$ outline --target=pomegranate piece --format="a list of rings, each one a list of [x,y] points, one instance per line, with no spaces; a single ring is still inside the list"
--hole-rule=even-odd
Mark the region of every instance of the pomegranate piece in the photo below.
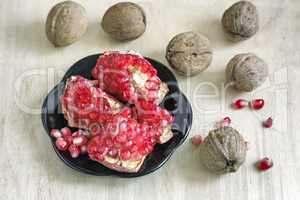
[[[77,146],[81,146],[86,144],[88,141],[87,137],[83,135],[76,137],[73,138],[73,144]]]
[[[258,110],[264,107],[264,103],[265,104],[263,99],[257,99],[253,100],[250,104],[250,107],[253,109]]]
[[[139,55],[129,53],[113,52],[106,52],[98,58],[95,68],[91,71],[94,78],[99,80],[99,84],[102,89],[115,96],[121,100],[134,104],[136,100],[141,98],[146,100],[153,101],[157,104],[161,102],[168,91],[167,85],[160,80],[157,76],[157,72],[155,68],[145,59]]]
[[[229,126],[231,123],[231,118],[227,116],[228,117],[223,118],[221,122],[220,123],[221,128],[222,127]]]
[[[68,142],[66,141],[62,138],[57,138],[56,143],[55,141],[56,146],[59,150],[64,151],[68,148]]]
[[[233,104],[233,107],[236,109],[241,109],[247,106],[248,105],[248,101],[244,99],[240,99],[236,100]]]
[[[69,151],[72,158],[77,158],[81,152],[80,148],[77,146],[73,144],[71,144],[68,149],[68,151]]]
[[[142,100],[140,99],[137,103],[135,108],[134,109],[135,116],[140,123],[146,124],[150,126],[154,132],[153,134],[156,134],[155,138],[157,142],[161,144],[165,143],[170,140],[173,136],[172,129],[171,131],[173,120],[174,122],[174,117],[166,110],[161,108],[154,103],[149,101]]]
[[[73,141],[72,133],[70,129],[67,127],[65,127],[61,129],[61,131],[62,137],[66,140],[68,144],[71,144]]]
[[[81,146],[80,147],[80,152],[81,154],[85,154],[87,151],[87,145],[83,145]]]
[[[270,116],[265,122],[264,120],[263,126],[266,128],[271,128],[273,124],[273,120]]]
[[[155,142],[153,142],[153,134],[151,134],[151,127],[139,123],[135,120],[129,117],[122,116],[122,112],[114,116],[111,120],[104,128],[102,133],[94,137],[88,142],[87,151],[90,158],[98,162],[111,169],[123,172],[133,173],[138,171],[144,160],[147,155],[152,152]]]
[[[262,171],[265,171],[273,167],[273,163],[272,159],[266,157],[261,160],[257,162],[257,168]]]
[[[114,115],[122,110],[123,106],[119,101],[110,96],[100,89],[95,87],[93,82],[88,80],[83,77],[79,76],[73,76],[67,81],[65,89],[61,97],[62,111],[63,109],[64,116],[67,121],[69,126],[74,127],[81,128],[89,130],[94,134],[99,134],[102,123],[106,121]],[[65,130],[66,134],[70,134],[68,130]]]
[[[73,135],[72,134],[71,130],[69,129],[71,128],[65,127],[61,129],[62,136],[65,137]]]
[[[57,129],[53,129],[50,131],[50,135],[53,137],[58,138],[62,137],[62,133]]]
[[[196,135],[192,137],[191,140],[190,140],[193,145],[197,147],[198,146],[202,144],[203,142],[203,137],[200,135]]]

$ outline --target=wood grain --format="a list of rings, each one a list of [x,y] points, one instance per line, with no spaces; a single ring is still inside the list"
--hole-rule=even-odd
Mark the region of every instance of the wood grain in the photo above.
[[[221,200],[295,200],[300,194],[300,144],[300,135],[298,131],[300,127],[299,107],[300,69],[300,0],[251,1],[257,5],[260,15],[260,31],[249,41],[233,44],[226,39],[221,28],[220,19],[224,10],[232,4],[234,0],[214,0],[206,1],[184,0],[136,0],[146,11],[148,24],[145,34],[137,40],[126,43],[120,43],[113,40],[100,29],[100,19],[106,9],[117,1],[101,0],[75,0],[87,9],[89,20],[88,31],[81,40],[66,48],[55,48],[47,41],[45,33],[45,22],[48,11],[58,0],[47,1],[33,0],[0,0],[0,78],[1,82],[0,115],[0,200],[16,199],[33,200],[70,199],[133,200],[138,199],[161,200],[165,199],[180,200],[184,199]],[[177,151],[163,168],[150,175],[135,179],[121,179],[109,177],[95,177],[81,174],[65,166],[56,156],[42,127],[39,112],[43,99],[47,93],[60,79],[67,68],[84,56],[106,50],[122,50],[133,49],[144,55],[158,60],[165,64],[165,49],[169,40],[178,33],[191,30],[200,31],[210,39],[214,50],[213,61],[210,67],[203,73],[188,79],[177,75],[182,89],[192,103],[194,114],[194,124],[189,136],[199,133],[205,134],[213,125],[215,121],[226,115],[230,115],[233,120],[233,125],[242,132],[251,145],[246,162],[237,173],[221,176],[212,175],[202,167],[196,150],[187,142]],[[224,70],[227,63],[236,53],[254,52],[269,64],[270,76],[266,83],[255,92],[240,94],[224,86]],[[256,113],[250,110],[234,111],[229,106],[232,101],[239,97],[250,98],[265,98],[267,103],[265,109]],[[273,169],[264,173],[257,172],[253,165],[256,160],[265,156],[273,157],[275,163]],[[260,122],[271,115],[276,119],[273,129],[263,129]]]

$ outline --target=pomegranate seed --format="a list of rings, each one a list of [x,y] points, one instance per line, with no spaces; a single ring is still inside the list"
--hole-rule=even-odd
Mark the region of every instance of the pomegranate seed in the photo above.
[[[143,136],[136,136],[135,140],[135,144],[138,146],[142,145],[144,141],[144,140]]]
[[[241,109],[247,106],[248,105],[248,101],[244,99],[239,99],[235,101],[233,105],[233,107],[237,109]]]
[[[141,155],[147,155],[149,153],[149,149],[147,147],[143,146],[139,148],[138,151]]]
[[[265,128],[269,128],[272,127],[273,123],[273,119],[270,117],[265,121],[264,121],[263,125]]]
[[[196,135],[192,137],[191,140],[190,140],[193,145],[198,146],[202,144],[203,143],[203,139],[201,135]]]
[[[76,145],[72,144],[71,144],[68,149],[72,158],[74,158],[78,157],[81,151],[80,150]]]
[[[135,152],[131,154],[131,159],[134,160],[140,160],[142,157],[142,155],[137,152]]]
[[[252,101],[250,105],[251,108],[257,110],[258,110],[264,107],[264,100],[262,99],[256,99]]]
[[[62,138],[57,138],[56,142],[56,146],[59,150],[64,151],[68,148],[68,144],[67,141],[66,141]]]
[[[127,148],[130,148],[131,147],[133,143],[132,140],[128,140],[125,144],[126,149]]]
[[[73,144],[77,145],[75,146],[80,146],[84,145],[88,142],[88,138],[87,140],[86,136],[82,135],[74,138],[73,139]]]
[[[61,129],[62,136],[66,139],[66,137],[73,135],[72,134],[71,130],[67,127],[65,127]]]
[[[121,160],[129,160],[131,155],[130,151],[126,150],[121,150],[120,155]]]
[[[65,140],[69,145],[73,143],[73,137],[71,135],[67,135],[63,137]]]
[[[231,118],[229,117],[224,117],[226,118],[222,118],[224,119],[222,120],[220,126],[221,124],[221,127],[229,126],[231,123]]]
[[[62,137],[62,136],[61,132],[57,129],[52,129],[50,133],[51,136],[57,138]]]
[[[273,168],[273,163],[272,159],[266,157],[262,159],[263,160],[258,161],[257,166],[259,170],[264,171],[265,171],[271,168],[272,166]]]
[[[78,137],[82,135],[82,131],[80,130],[77,131],[73,133],[72,132],[72,136],[73,138]]]
[[[108,153],[109,156],[115,158],[117,156],[118,152],[118,150],[114,148],[113,148],[109,150]]]
[[[80,147],[80,152],[81,154],[85,154],[87,151],[87,145],[83,145],[81,146]]]

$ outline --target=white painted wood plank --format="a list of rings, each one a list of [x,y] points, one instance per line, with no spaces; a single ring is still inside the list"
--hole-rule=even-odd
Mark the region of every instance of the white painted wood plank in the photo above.
[[[0,5],[0,86],[2,93],[0,100],[0,150],[1,154],[0,165],[0,200],[19,199],[29,200],[38,199],[79,199],[127,200],[146,199],[175,199],[232,200],[237,199],[260,200],[295,200],[300,194],[300,153],[299,118],[300,59],[299,55],[300,49],[300,2],[296,0],[253,1],[258,7],[261,17],[261,27],[259,32],[254,38],[234,45],[225,39],[220,23],[220,19],[225,8],[236,2],[232,0],[221,1],[215,0],[206,1],[184,0],[142,0],[136,1],[145,8],[148,19],[147,29],[144,35],[137,40],[126,43],[119,43],[109,38],[100,27],[100,18],[108,7],[118,1],[76,0],[88,9],[89,25],[87,33],[80,41],[69,47],[56,49],[47,41],[44,31],[44,24],[48,10],[60,0],[49,1],[29,0],[1,0]],[[190,134],[205,133],[211,128],[213,123],[225,115],[231,115],[234,126],[242,132],[250,143],[247,161],[237,173],[224,176],[217,176],[209,173],[202,167],[196,150],[187,142],[176,152],[164,167],[153,174],[136,179],[120,179],[108,177],[93,177],[78,173],[68,168],[57,158],[41,125],[40,116],[26,113],[17,104],[21,103],[33,109],[39,109],[48,89],[58,82],[66,69],[73,63],[87,55],[108,50],[123,50],[132,49],[167,64],[164,56],[167,43],[177,33],[191,30],[197,30],[208,36],[214,48],[214,56],[212,64],[207,71],[190,79],[177,76],[182,89],[192,103],[194,114],[194,125]],[[231,90],[223,92],[222,85],[224,81],[224,69],[229,59],[236,54],[249,51],[254,52],[264,59],[270,65],[270,78],[259,90],[249,94],[239,94]],[[266,108],[260,112],[240,111],[232,111],[228,105],[238,97],[253,98],[262,97],[267,100]],[[273,169],[265,173],[258,173],[253,166],[254,161],[264,156],[271,156],[274,160],[275,164]],[[31,70],[38,70],[44,75],[27,78],[16,92],[15,85],[20,76]],[[270,115],[275,117],[274,129],[266,130],[262,129],[260,122]],[[54,80],[47,84],[46,75],[55,72]],[[17,101],[13,100],[17,91]],[[210,85],[216,85],[214,90]]]

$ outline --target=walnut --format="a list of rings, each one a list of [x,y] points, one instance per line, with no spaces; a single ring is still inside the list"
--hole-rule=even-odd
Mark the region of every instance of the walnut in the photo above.
[[[259,19],[257,10],[255,6],[251,2],[247,1],[241,1],[234,4],[224,12],[222,19],[222,22],[223,28],[230,40],[235,41],[240,41],[245,40],[251,37],[258,31],[259,27]]]
[[[248,53],[244,54],[239,54],[233,57],[229,62],[226,69],[226,78],[228,82],[232,82],[235,88],[241,91],[245,91],[248,92],[252,91],[262,84],[266,79],[268,75],[268,67],[267,65],[262,59],[251,53]]]
[[[205,70],[210,64],[212,60],[212,48],[210,47],[210,43],[208,39],[204,36],[198,33],[194,32],[185,32],[175,36],[169,43],[166,50],[166,58],[171,67],[176,70],[179,74],[187,76],[191,76],[201,72]]]
[[[101,24],[104,31],[114,38],[118,40],[123,41],[133,40],[141,36],[145,32],[146,26],[146,18],[144,10],[138,5],[130,2],[122,2],[114,5],[107,10],[104,15]]]
[[[244,162],[246,157],[247,147],[247,143],[239,132],[231,127],[227,126],[210,131],[208,136],[204,139],[204,143],[200,145],[200,155],[201,161],[207,169],[214,173],[219,174],[237,171]]]
[[[88,25],[88,21],[85,9],[79,4],[72,1],[65,1],[55,5],[50,11],[47,18],[46,25],[46,33],[48,38],[54,45],[58,47],[65,46],[69,45],[80,39],[86,31]]]

